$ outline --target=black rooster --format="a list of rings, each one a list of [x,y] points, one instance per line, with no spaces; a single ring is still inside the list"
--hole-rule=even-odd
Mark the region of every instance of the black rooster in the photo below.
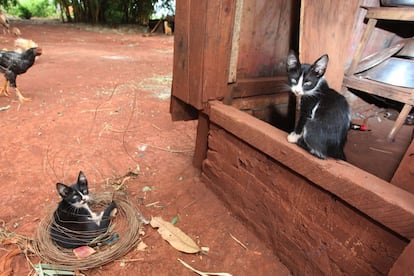
[[[4,74],[5,78],[5,82],[0,94],[4,93],[6,96],[10,95],[7,89],[8,82],[10,82],[10,86],[14,88],[19,101],[21,102],[30,100],[30,98],[25,98],[21,93],[17,87],[16,83],[16,79],[17,75],[23,74],[34,64],[36,56],[41,56],[42,52],[41,48],[35,47],[36,48],[31,48],[21,53],[18,53],[14,51],[0,51],[0,71]]]

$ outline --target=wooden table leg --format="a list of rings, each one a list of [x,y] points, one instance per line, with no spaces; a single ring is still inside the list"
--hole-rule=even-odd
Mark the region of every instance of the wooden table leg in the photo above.
[[[404,124],[405,120],[407,117],[413,106],[409,104],[405,104],[393,126],[388,136],[388,140],[390,141],[394,141],[395,137],[395,136],[402,126]]]

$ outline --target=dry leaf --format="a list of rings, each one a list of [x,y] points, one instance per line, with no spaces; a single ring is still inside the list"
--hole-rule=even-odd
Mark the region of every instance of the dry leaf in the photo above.
[[[172,245],[176,249],[182,252],[187,253],[197,253],[201,251],[200,247],[187,235],[181,230],[169,222],[165,221],[160,217],[153,217],[150,222],[151,226],[154,228],[158,228],[158,231],[162,237],[164,239]]]
[[[191,266],[182,260],[178,258],[178,261],[182,263],[185,267],[198,274],[201,276],[232,276],[232,274],[223,272],[204,272],[196,269]]]

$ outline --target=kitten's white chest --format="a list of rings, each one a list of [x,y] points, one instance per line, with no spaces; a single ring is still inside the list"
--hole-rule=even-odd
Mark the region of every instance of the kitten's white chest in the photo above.
[[[101,212],[98,214],[92,211],[88,205],[86,204],[84,208],[87,209],[90,214],[90,218],[88,219],[93,221],[98,225],[96,226],[100,226],[101,220],[102,222],[103,212]]]

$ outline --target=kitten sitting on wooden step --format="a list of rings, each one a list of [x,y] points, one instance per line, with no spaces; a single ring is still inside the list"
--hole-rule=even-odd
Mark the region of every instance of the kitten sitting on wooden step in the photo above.
[[[343,149],[347,140],[347,135],[350,124],[350,108],[344,96],[329,87],[327,82],[323,76],[326,70],[328,62],[328,55],[323,55],[312,64],[301,64],[298,57],[294,51],[290,51],[287,58],[288,81],[292,92],[300,98],[300,116],[294,131],[289,134],[287,138],[289,142],[297,144],[315,156],[322,159],[331,158],[346,160]]]

